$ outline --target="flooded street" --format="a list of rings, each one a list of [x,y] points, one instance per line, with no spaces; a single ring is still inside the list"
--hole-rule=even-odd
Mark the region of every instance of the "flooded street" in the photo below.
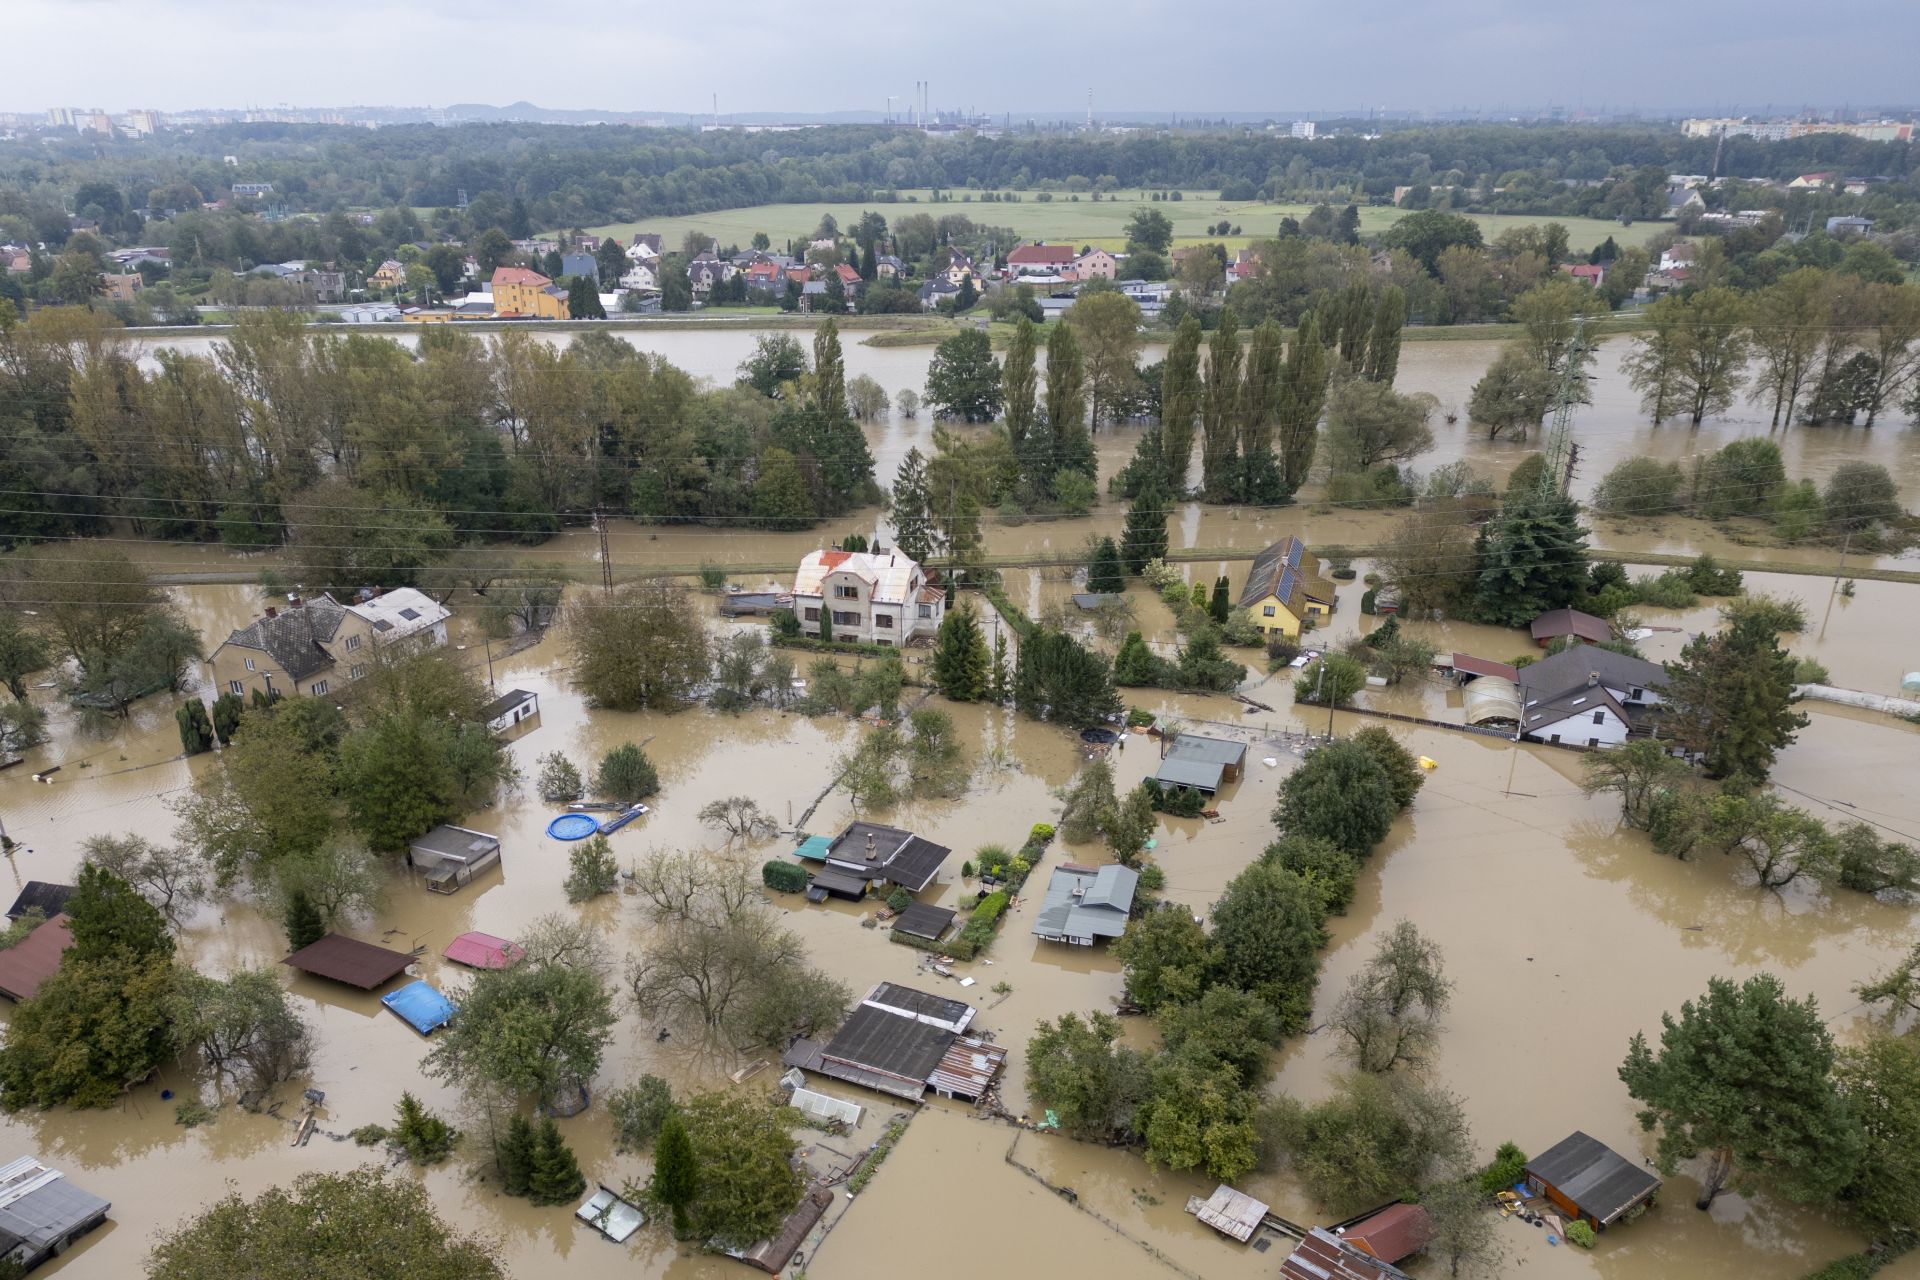
[[[1630,1038],[1719,977],[1775,971],[1795,995],[1814,994],[1842,1041],[1859,1025],[1850,987],[1889,966],[1915,938],[1914,908],[1836,892],[1755,890],[1727,859],[1676,863],[1617,825],[1615,803],[1581,795],[1577,754],[1400,725],[1407,746],[1438,761],[1417,801],[1364,868],[1355,902],[1330,925],[1316,1023],[1392,922],[1408,917],[1442,947],[1456,989],[1433,1076],[1462,1097],[1481,1159],[1505,1139],[1537,1153],[1579,1128],[1635,1158],[1653,1150],[1615,1073]],[[873,1279],[899,1274],[904,1222],[941,1235],[911,1254],[916,1277],[969,1277],[1009,1256],[1020,1273],[1270,1277],[1287,1245],[1260,1254],[1203,1228],[1181,1206],[1212,1182],[1148,1167],[1139,1156],[991,1124],[948,1102],[922,1109],[872,1184],[805,1251],[809,1276]],[[281,1087],[279,1117],[222,1107],[213,1123],[183,1129],[159,1090],[194,1088],[173,1070],[108,1111],[27,1113],[1,1118],[10,1151],[39,1154],[115,1204],[111,1223],[40,1274],[132,1276],[154,1235],[233,1186],[249,1194],[308,1170],[350,1168],[371,1157],[338,1134],[389,1118],[403,1088],[471,1130],[457,1092],[419,1074],[426,1043],[369,994],[288,973],[290,990],[317,1033],[312,1078]],[[662,776],[654,813],[611,837],[623,866],[654,849],[718,850],[721,839],[694,816],[706,802],[745,792],[787,826],[812,807],[863,730],[847,721],[776,712],[617,713],[588,709],[569,683],[565,640],[556,634],[510,657],[491,647],[495,686],[537,692],[541,713],[511,743],[523,776],[554,750],[588,770],[612,746],[641,742]],[[89,835],[171,832],[170,801],[220,758],[180,759],[170,700],[148,698],[113,738],[78,738],[71,714],[54,707],[53,741],[0,775],[0,817],[19,848],[3,870],[14,891],[30,879],[69,882]],[[774,898],[819,965],[859,992],[884,979],[969,999],[1010,1056],[1003,1100],[1025,1108],[1024,1045],[1039,1020],[1115,1004],[1123,978],[1108,952],[1036,942],[1037,891],[1013,909],[991,950],[955,971],[976,981],[964,991],[919,970],[919,953],[860,923],[875,907]],[[1503,1223],[1504,1275],[1792,1280],[1862,1243],[1848,1226],[1770,1199],[1728,1194],[1700,1215],[1682,1175],[1645,1220],[1603,1235],[1594,1253],[1546,1248],[1538,1232]],[[543,834],[554,812],[525,785],[462,822],[501,837],[505,866],[448,897],[396,873],[379,914],[349,932],[403,950],[420,947],[419,976],[455,992],[466,979],[439,951],[468,929],[512,937],[550,911],[592,919],[622,957],[645,937],[637,901],[620,895],[570,907],[562,890],[567,847]],[[1252,670],[1244,693],[1275,710],[1251,713],[1229,699],[1126,690],[1127,702],[1252,742],[1247,775],[1220,796],[1221,821],[1163,819],[1155,837],[1169,897],[1201,914],[1274,835],[1269,815],[1280,780],[1297,759],[1284,735],[1326,731],[1326,713],[1292,708],[1290,679],[1240,650]],[[1017,845],[1083,761],[1076,737],[994,707],[948,706],[976,767],[967,795],[861,814],[835,789],[806,825],[827,834],[864,815],[924,833],[955,852],[921,900],[952,906],[972,890],[959,868],[984,843]],[[477,1173],[485,1140],[472,1136],[451,1161],[419,1176],[452,1221],[498,1234],[515,1276],[738,1278],[740,1264],[683,1250],[652,1229],[616,1247],[557,1210],[504,1197]],[[1920,836],[1920,726],[1810,703],[1811,721],[1774,775],[1791,800],[1829,819],[1860,816]],[[1786,647],[1829,666],[1834,684],[1889,693],[1920,661],[1912,630],[1920,587],[1863,580],[1828,610],[1831,578],[1751,573],[1747,587],[1803,599],[1810,622]],[[687,1088],[714,1088],[752,1061],[678,1035],[662,1042],[623,1005],[621,1028],[594,1084],[595,1105],[560,1125],[590,1183],[645,1177],[646,1158],[614,1152],[603,1095],[647,1071]],[[1751,405],[1699,430],[1645,425],[1616,368],[1625,340],[1603,347],[1594,404],[1578,416],[1582,489],[1627,456],[1689,457],[1766,426]],[[1365,545],[1400,517],[1311,507],[1245,512],[1188,504],[1170,524],[1175,547],[1256,550],[1284,535]],[[821,531],[789,534],[615,524],[609,543],[616,567],[782,564],[819,545]],[[206,973],[280,960],[282,923],[243,899],[205,907],[182,928],[181,958]],[[1920,485],[1912,428],[1892,423],[1867,431],[1780,432],[1790,474],[1820,476],[1850,456],[1884,461],[1911,502]],[[1408,343],[1399,384],[1459,406],[1495,343]],[[1108,502],[1084,519],[987,527],[990,553],[1075,554],[1090,533],[1117,533],[1124,509]],[[752,348],[752,330],[621,335],[718,381]],[[256,586],[174,587],[186,617],[212,645],[259,612]],[[1595,530],[1598,545],[1740,555],[1727,536],[1696,520]],[[835,1082],[827,1091],[870,1108],[859,1130],[836,1138],[801,1130],[816,1169],[845,1163],[880,1136],[898,1101]],[[1324,1032],[1289,1042],[1272,1089],[1312,1100],[1325,1094],[1334,1046]],[[892,392],[921,382],[931,348],[871,348],[849,336],[848,374],[871,373]],[[1524,633],[1452,623],[1404,623],[1440,646],[1505,660],[1530,649]],[[1058,569],[1014,569],[1005,589],[1031,616],[1072,615],[1070,579]],[[1501,474],[1523,449],[1437,422],[1438,447],[1421,469],[1460,457]],[[1642,647],[1658,661],[1716,622],[1714,601],[1684,611],[1634,610],[1656,632]],[[1364,693],[1366,705],[1444,720],[1459,695],[1435,681]],[[1326,1220],[1289,1175],[1275,1172],[1240,1184],[1295,1221]],[[931,448],[927,420],[870,427],[884,480],[908,447]],[[574,529],[538,548],[499,548],[503,561],[591,562],[594,535]],[[136,557],[154,567],[257,567],[221,551],[137,546]],[[1164,649],[1178,638],[1167,606],[1136,586],[1133,623]],[[1322,641],[1368,631],[1359,579],[1338,584],[1339,607]],[[484,677],[488,651],[466,595],[455,597],[454,641]],[[1153,741],[1135,737],[1112,759],[1121,793],[1156,767]],[[290,1147],[301,1087],[325,1090],[319,1137]],[[1102,432],[1103,474],[1130,454],[1137,430]],[[1240,561],[1182,565],[1192,582],[1246,576]],[[1103,848],[1054,849],[1032,886],[1059,860],[1105,861]],[[792,846],[781,837],[748,850],[755,864]],[[1381,722],[1341,712],[1336,733]],[[778,1069],[762,1069],[742,1087],[771,1089]],[[1075,1189],[1077,1209],[1038,1180]],[[1880,1274],[1920,1277],[1911,1259]]]

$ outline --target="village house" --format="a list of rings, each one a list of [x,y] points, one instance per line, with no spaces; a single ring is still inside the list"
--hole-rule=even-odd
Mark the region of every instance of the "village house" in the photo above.
[[[657,233],[635,233],[626,254],[633,261],[656,260],[663,255],[663,237]]]
[[[746,287],[751,292],[757,291],[777,296],[784,292],[787,275],[785,265],[770,259],[754,262],[745,269]]]
[[[1164,746],[1162,758],[1154,777],[1162,788],[1193,789],[1209,796],[1215,795],[1226,784],[1238,781],[1243,771],[1247,747],[1243,742],[1181,732],[1170,744]]]
[[[830,896],[859,901],[874,884],[892,884],[916,894],[930,884],[952,850],[913,833],[891,825],[856,820],[830,841],[813,836],[795,851],[802,860],[823,862],[823,869],[813,874],[807,896],[816,902]]]
[[[1098,940],[1118,937],[1125,931],[1138,883],[1138,872],[1116,863],[1097,868],[1065,863],[1053,871],[1032,932],[1043,940],[1090,947]]]
[[[960,291],[960,286],[943,275],[925,281],[917,293],[923,310],[931,312],[937,310],[940,302],[956,298]]]
[[[1561,265],[1561,270],[1579,282],[1597,288],[1604,283],[1606,276],[1606,267],[1601,264],[1570,263]]]
[[[1096,278],[1115,280],[1118,273],[1118,261],[1113,254],[1103,249],[1085,248],[1072,262],[1074,277],[1082,281]]]
[[[1295,639],[1305,630],[1326,620],[1335,609],[1335,587],[1317,574],[1318,558],[1309,559],[1307,545],[1291,535],[1267,548],[1255,559],[1238,603],[1259,630]]]
[[[598,280],[598,265],[596,256],[592,253],[569,253],[562,256],[561,274],[563,278],[581,277],[591,280]]]
[[[849,265],[843,263],[835,265],[834,272],[840,281],[846,297],[849,310],[853,308],[856,296],[865,284],[857,269]]]
[[[544,258],[545,254],[559,251],[559,244],[556,240],[541,238],[531,238],[529,239],[517,239],[512,242],[517,251],[530,257]]]
[[[132,302],[144,287],[144,277],[136,273],[103,273],[101,277],[103,298],[111,302]]]
[[[347,607],[325,594],[309,601],[294,596],[285,610],[269,606],[263,617],[234,632],[208,658],[216,692],[246,696],[256,691],[268,697],[290,694],[323,696],[366,674],[370,654],[375,646],[403,642],[444,645],[448,610],[412,588],[400,588]]]
[[[1411,1280],[1407,1273],[1324,1228],[1313,1227],[1283,1262],[1279,1273],[1283,1280]]]
[[[409,841],[406,864],[425,875],[428,890],[441,893],[453,893],[490,867],[501,863],[501,845],[497,836],[457,826],[443,824]]]
[[[513,689],[495,698],[482,708],[481,718],[487,725],[490,732],[497,735],[538,714],[539,708],[537,695],[531,691],[520,689]]]
[[[623,290],[643,292],[654,292],[660,289],[657,269],[652,261],[633,261],[632,266],[619,278],[619,283]]]
[[[568,290],[555,286],[550,278],[528,268],[501,266],[495,269],[491,281],[491,290],[496,314],[504,318],[563,319],[568,317]]]
[[[876,275],[880,278],[895,279],[905,275],[905,266],[901,259],[896,256],[887,254],[877,256],[875,265]]]
[[[806,634],[820,635],[823,608],[831,613],[831,630],[834,640],[900,646],[922,637],[930,638],[937,630],[944,615],[944,591],[929,584],[921,566],[900,552],[812,551],[801,563],[793,587],[794,609]]]
[[[397,259],[386,259],[369,277],[369,283],[377,288],[396,288],[404,281],[405,268]]]
[[[804,1038],[794,1041],[782,1057],[782,1064],[883,1092],[917,1102],[931,1089],[940,1096],[975,1102],[986,1092],[1005,1063],[1007,1049],[964,1034],[976,1011],[968,1004],[882,981],[869,991],[825,1046]]]
[[[1577,644],[1518,670],[1520,736],[1529,740],[1601,748],[1617,746],[1645,727],[1651,710],[1661,705],[1668,678],[1661,665],[1589,644]]]
[[[1692,242],[1678,241],[1664,250],[1656,265],[1657,272],[1668,274],[1689,268],[1695,260],[1696,248]]]
[[[1072,268],[1077,255],[1072,247],[1064,245],[1053,245],[1038,242],[1019,246],[1007,254],[1007,272],[1010,277],[1033,275],[1059,275]]]
[[[697,298],[705,298],[715,286],[725,281],[733,271],[731,265],[709,252],[704,252],[689,262],[687,270],[692,293]]]

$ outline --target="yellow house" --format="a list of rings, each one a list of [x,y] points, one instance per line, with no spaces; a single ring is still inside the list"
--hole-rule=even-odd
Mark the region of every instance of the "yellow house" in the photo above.
[[[393,288],[403,283],[405,278],[405,266],[395,259],[387,259],[369,276],[369,282],[377,288]]]
[[[526,268],[498,266],[492,276],[493,309],[496,315],[505,318],[568,319],[568,291],[555,286],[548,277]]]
[[[1331,583],[1317,575],[1318,561],[1298,538],[1290,536],[1270,546],[1254,561],[1239,603],[1255,626],[1265,633],[1276,632],[1296,640],[1304,628],[1323,624],[1335,609],[1335,590]]]

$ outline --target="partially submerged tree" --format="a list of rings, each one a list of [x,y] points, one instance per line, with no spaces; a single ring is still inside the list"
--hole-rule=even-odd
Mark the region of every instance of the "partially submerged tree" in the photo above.
[[[790,1109],[731,1093],[702,1093],[686,1098],[675,1112],[690,1145],[697,1178],[684,1210],[690,1236],[725,1248],[742,1249],[773,1235],[802,1198],[804,1183],[792,1159],[797,1144],[789,1131],[797,1117]],[[625,1194],[630,1198],[671,1208],[671,1203],[653,1195],[652,1190],[629,1182]],[[686,1186],[677,1184],[669,1188],[677,1200]]]
[[[1135,1110],[1148,1092],[1150,1060],[1136,1050],[1120,1043],[1121,1028],[1117,1018],[1096,1011],[1083,1018],[1071,1013],[1039,1022],[1027,1046],[1028,1090],[1035,1101],[1053,1113],[1064,1131],[1078,1138],[1109,1141],[1132,1134]]]
[[[1441,1020],[1450,999],[1452,984],[1445,976],[1439,947],[1420,933],[1411,921],[1401,920],[1384,936],[1366,966],[1352,977],[1329,1022],[1346,1040],[1341,1050],[1360,1071],[1379,1073],[1401,1067],[1418,1068],[1426,1064],[1441,1035]]]
[[[708,639],[702,617],[686,590],[666,579],[649,579],[617,590],[610,599],[602,596],[578,599],[567,611],[565,619],[573,639],[575,682],[597,704],[614,710],[669,709],[683,703],[695,685],[707,677],[710,667]]]
[[[174,1043],[181,1055],[196,1054],[217,1077],[229,1078],[243,1090],[264,1090],[306,1071],[310,1058],[310,1029],[291,1004],[277,974],[267,969],[240,969],[223,981],[183,970],[168,1000],[167,1015]]]
[[[1311,1107],[1290,1098],[1280,1098],[1263,1109],[1261,1123],[1273,1148],[1284,1155],[1309,1191],[1336,1212],[1349,1212],[1391,1199],[1417,1197],[1424,1188],[1464,1173],[1468,1150],[1468,1129],[1458,1098],[1408,1075],[1357,1072],[1336,1076],[1333,1096]]]
[[[121,878],[156,907],[174,925],[207,895],[203,862],[186,850],[158,845],[140,836],[91,836],[82,846],[85,863],[99,867]]]

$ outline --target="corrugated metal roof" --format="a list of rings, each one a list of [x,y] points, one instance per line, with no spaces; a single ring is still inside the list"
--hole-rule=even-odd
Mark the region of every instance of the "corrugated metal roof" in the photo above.
[[[1222,1183],[1204,1203],[1196,1199],[1187,1206],[1202,1222],[1231,1237],[1244,1243],[1259,1229],[1270,1206]]]
[[[1577,1131],[1525,1165],[1526,1174],[1557,1190],[1583,1213],[1606,1225],[1616,1220],[1658,1188],[1662,1180],[1642,1166],[1633,1164],[1585,1132]]]
[[[810,553],[802,560],[796,575],[793,592],[797,596],[821,596],[823,579],[830,573],[841,572],[853,574],[872,585],[871,598],[882,603],[904,603],[918,590],[919,566],[912,559],[897,551],[880,554],[818,550]]]
[[[933,1071],[929,1074],[928,1083],[936,1092],[970,1101],[976,1100],[982,1096],[1003,1066],[1007,1055],[1006,1049],[978,1039],[962,1037],[950,1044]]]
[[[1465,722],[1470,725],[1478,725],[1493,720],[1519,721],[1521,707],[1520,693],[1511,680],[1499,676],[1485,675],[1465,686],[1462,693]]]
[[[1155,775],[1156,780],[1164,785],[1193,787],[1210,794],[1217,792],[1222,780],[1225,766],[1221,764],[1169,758],[1161,763]]]

